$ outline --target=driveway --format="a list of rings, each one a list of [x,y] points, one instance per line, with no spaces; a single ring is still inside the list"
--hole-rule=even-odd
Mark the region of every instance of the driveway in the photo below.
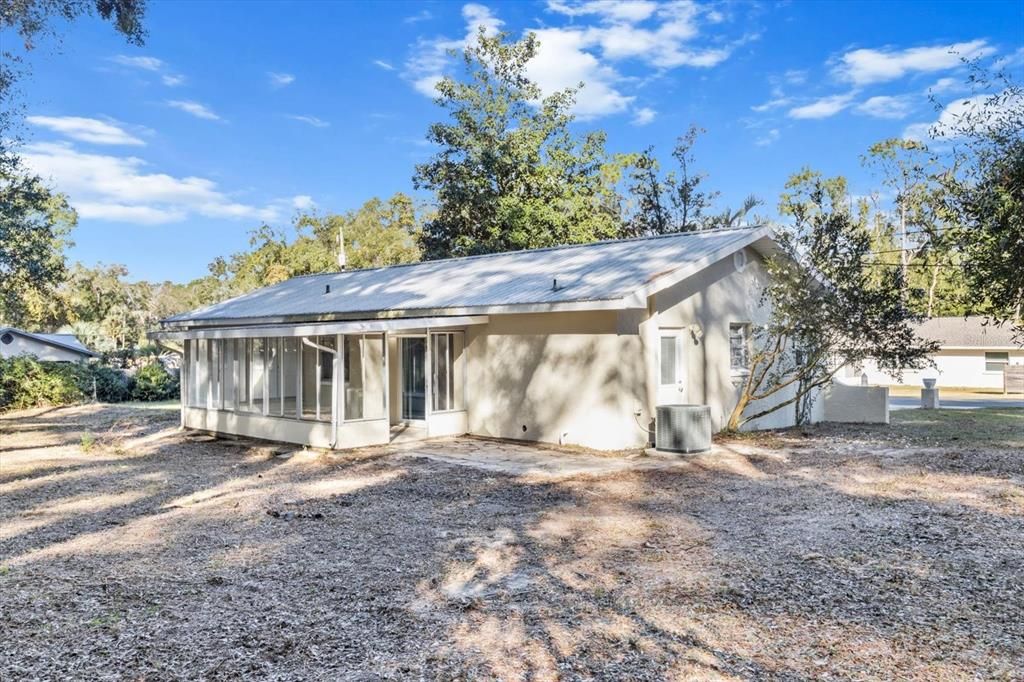
[[[959,396],[947,399],[942,397],[942,393],[940,388],[940,403],[942,408],[957,409],[969,409],[1011,407],[1024,407],[1024,399],[1017,397],[981,396],[975,397]],[[891,410],[920,409],[921,404],[920,397],[890,396],[889,405]]]

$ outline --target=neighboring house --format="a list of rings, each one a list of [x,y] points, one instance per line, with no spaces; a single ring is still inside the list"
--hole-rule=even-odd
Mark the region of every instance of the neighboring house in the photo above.
[[[985,318],[978,316],[961,317],[931,318],[918,327],[917,332],[922,338],[938,341],[941,345],[940,350],[931,356],[936,366],[916,371],[906,371],[897,379],[881,371],[873,362],[866,363],[864,367],[851,370],[847,376],[856,378],[865,373],[868,383],[876,385],[906,385],[921,386],[923,378],[936,378],[939,387],[956,387],[1002,389],[1004,367],[1024,364],[1024,348],[1014,342],[1012,331],[1008,324],[1001,327],[984,324]]]
[[[99,356],[87,348],[73,334],[55,334],[33,333],[11,327],[0,327],[0,356],[5,358],[21,355],[32,355],[41,360],[55,361],[76,362]]]
[[[767,227],[692,233],[498,254],[299,277],[163,321],[151,338],[184,342],[182,423],[186,427],[336,448],[385,443],[402,427],[424,436],[463,434],[575,444],[607,450],[647,445],[656,404],[679,403],[710,404],[715,428],[722,428],[733,406],[747,356],[751,324],[766,319],[759,298],[765,274],[761,259],[776,248]],[[794,423],[791,405],[750,427],[786,426]]]

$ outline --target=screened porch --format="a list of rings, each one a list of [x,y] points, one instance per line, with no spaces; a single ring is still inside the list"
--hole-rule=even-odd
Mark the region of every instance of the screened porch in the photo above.
[[[322,334],[302,336],[261,336],[226,338],[184,338],[184,363],[182,371],[183,426],[325,447],[342,448],[387,443],[397,431],[417,433],[424,437],[465,432],[465,330],[407,329],[396,333]]]

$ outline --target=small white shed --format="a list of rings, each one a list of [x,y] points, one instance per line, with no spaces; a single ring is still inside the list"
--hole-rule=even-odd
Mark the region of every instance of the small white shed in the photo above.
[[[67,362],[77,362],[97,357],[96,353],[86,347],[72,334],[58,334],[34,333],[11,327],[0,327],[0,357],[6,358],[22,355],[31,355],[41,360]]]

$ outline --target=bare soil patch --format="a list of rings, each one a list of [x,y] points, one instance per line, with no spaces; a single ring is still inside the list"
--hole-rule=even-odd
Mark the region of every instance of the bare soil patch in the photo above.
[[[666,466],[641,466],[550,479],[470,468],[452,462],[374,449],[352,453],[274,455],[274,448],[178,432],[176,414],[102,405],[5,414],[0,425],[0,679],[355,679],[1021,679],[1024,660],[1024,469],[1014,427],[1024,424],[1022,411],[956,424],[943,416],[942,428],[962,438],[937,444],[929,426],[901,422],[892,428],[824,427],[775,434],[763,441],[722,442],[718,452]],[[970,428],[1006,429],[1000,438],[966,438]],[[93,433],[95,442],[83,451],[83,432]],[[453,440],[452,450],[471,447],[469,440]]]

